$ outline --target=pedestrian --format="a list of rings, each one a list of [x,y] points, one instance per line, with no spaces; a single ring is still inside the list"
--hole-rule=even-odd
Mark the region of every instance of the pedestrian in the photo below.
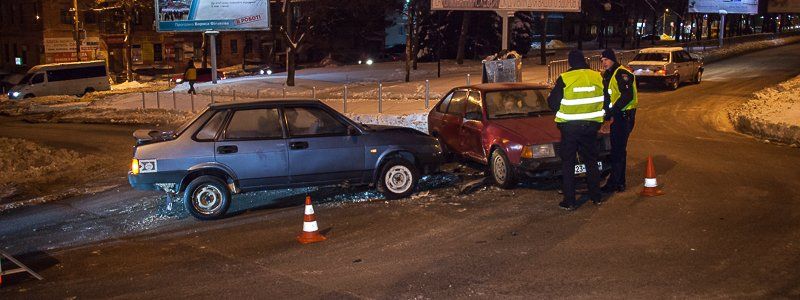
[[[638,103],[638,93],[636,85],[636,78],[632,72],[618,63],[615,53],[612,49],[607,49],[602,52],[601,63],[604,70],[603,81],[607,111],[606,120],[612,119],[613,121],[610,127],[611,151],[611,173],[606,183],[600,190],[605,193],[623,192],[626,187],[626,164],[628,139],[634,127],[636,110]]]
[[[553,111],[557,111],[555,121],[561,133],[560,149],[560,157],[562,161],[562,181],[563,201],[559,203],[560,207],[567,210],[573,210],[577,208],[575,185],[576,161],[578,153],[586,171],[589,195],[592,202],[599,205],[603,202],[599,186],[600,172],[597,162],[598,156],[597,140],[598,132],[604,120],[604,94],[601,74],[589,68],[581,50],[570,50],[568,58],[570,69],[559,76],[548,98],[548,104]]]
[[[189,60],[185,71],[183,75],[184,80],[188,82],[190,87],[188,91],[189,94],[195,94],[196,96],[196,92],[194,88],[194,85],[197,79],[197,71],[193,61]]]

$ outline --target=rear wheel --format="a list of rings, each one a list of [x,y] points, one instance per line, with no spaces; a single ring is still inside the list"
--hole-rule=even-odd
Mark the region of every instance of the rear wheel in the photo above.
[[[417,185],[419,178],[419,173],[414,165],[406,159],[400,158],[390,158],[383,166],[376,185],[379,192],[383,194],[387,200],[398,199],[407,197],[411,195]]]
[[[513,167],[505,154],[502,150],[498,149],[492,152],[490,163],[489,165],[493,181],[500,187],[506,189],[513,188],[516,184],[515,173]]]
[[[91,87],[87,87],[84,91],[83,94],[82,94],[78,96],[82,97],[89,93],[95,92],[95,89]]]
[[[674,77],[666,79],[666,83],[667,87],[671,90],[677,90],[680,84],[680,77],[679,75],[675,75]]]
[[[200,176],[190,182],[184,192],[184,205],[189,212],[196,218],[202,220],[211,220],[220,218],[224,216],[230,205],[231,195],[225,183],[220,178],[213,176]]]

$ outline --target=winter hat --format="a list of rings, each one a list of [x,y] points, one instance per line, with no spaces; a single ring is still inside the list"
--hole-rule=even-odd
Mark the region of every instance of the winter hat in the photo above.
[[[569,52],[568,57],[568,62],[570,67],[573,68],[583,67],[587,67],[586,61],[582,51],[577,49],[574,49]]]
[[[608,59],[612,61],[617,62],[617,59],[615,53],[612,49],[607,48],[602,52],[601,57],[604,58]]]

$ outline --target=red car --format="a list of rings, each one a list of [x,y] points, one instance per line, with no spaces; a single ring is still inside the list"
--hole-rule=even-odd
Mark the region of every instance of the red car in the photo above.
[[[211,68],[197,68],[197,78],[196,82],[200,83],[201,82],[208,82],[212,81]],[[181,84],[184,83],[183,74],[179,74],[172,77],[171,81],[177,84]],[[222,80],[226,78],[224,73],[217,70],[218,80]]]
[[[455,88],[442,98],[429,114],[428,123],[430,134],[438,138],[445,152],[489,166],[492,178],[500,187],[507,188],[513,187],[519,178],[543,179],[561,176],[561,161],[559,157],[560,132],[554,123],[555,112],[551,111],[547,103],[548,86],[519,83],[490,83]],[[603,174],[610,172],[610,142],[607,125],[602,127],[598,140],[600,155],[598,161]],[[586,168],[580,162],[575,167],[575,173],[585,176]]]

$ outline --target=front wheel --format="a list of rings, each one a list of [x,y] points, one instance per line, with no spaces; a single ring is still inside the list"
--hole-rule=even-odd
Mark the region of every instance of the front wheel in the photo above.
[[[492,152],[490,163],[490,168],[493,181],[500,187],[506,189],[513,188],[516,184],[515,172],[509,160],[503,151],[498,149]]]
[[[693,81],[695,84],[699,84],[700,83],[702,79],[702,75],[703,73],[702,71],[698,71],[695,76],[695,77]]]
[[[379,192],[383,194],[385,198],[390,200],[404,198],[409,196],[413,193],[414,189],[417,185],[419,178],[419,174],[415,166],[410,162],[401,158],[392,158],[383,165],[378,181],[376,185]]]
[[[186,209],[196,218],[202,220],[211,220],[220,218],[224,216],[230,205],[231,195],[225,183],[217,177],[211,176],[201,176],[192,180],[185,190],[183,198]]]

